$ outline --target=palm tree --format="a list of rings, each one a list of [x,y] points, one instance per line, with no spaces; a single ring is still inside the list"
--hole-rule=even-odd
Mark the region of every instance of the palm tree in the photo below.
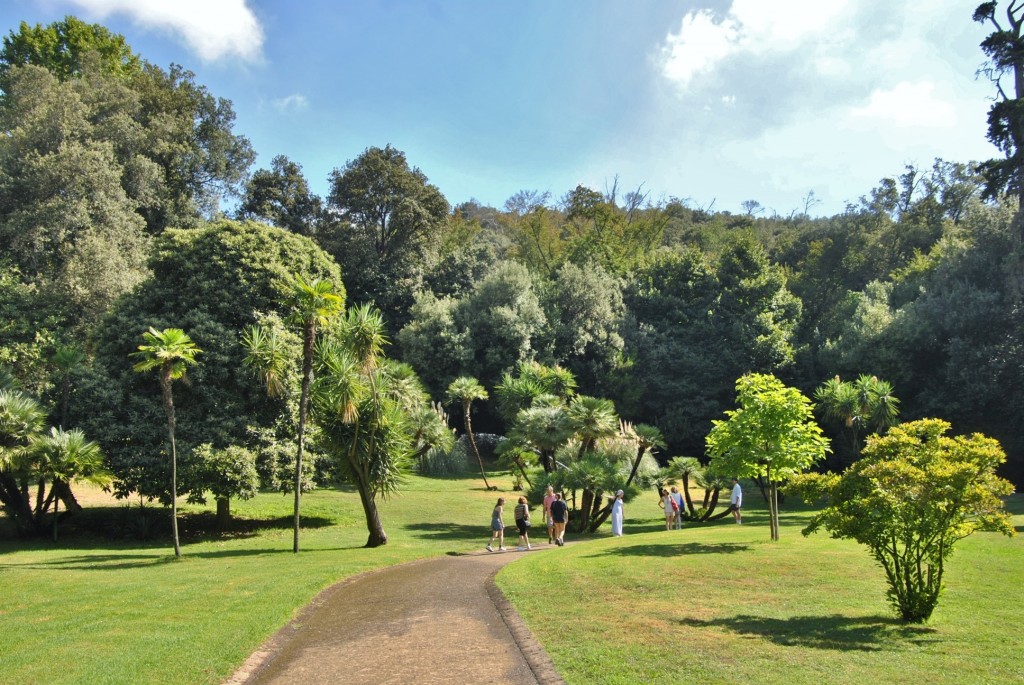
[[[581,459],[586,452],[592,450],[597,440],[601,438],[616,435],[619,428],[619,421],[614,409],[614,405],[610,400],[580,395],[574,397],[567,410],[570,423],[580,442],[577,459]]]
[[[52,362],[60,374],[60,418],[59,427],[66,430],[69,426],[70,401],[73,376],[86,362],[86,355],[76,347],[70,346],[59,346],[52,357]],[[72,492],[68,483],[64,481],[56,481],[53,486],[68,511],[80,511],[82,508]]]
[[[664,449],[666,445],[663,435],[656,427],[645,424],[639,424],[635,426],[623,421],[621,428],[621,434],[636,441],[637,451],[626,485],[631,485],[637,474],[641,462],[645,453],[656,448]]]
[[[35,399],[13,388],[12,381],[7,389],[0,389],[0,501],[4,506],[5,512],[13,519],[20,534],[27,534],[34,531],[33,513],[28,496],[27,482],[21,467],[28,453],[29,445],[42,429],[46,414]]]
[[[893,394],[893,389],[890,383],[880,380],[875,376],[862,375],[854,382],[842,381],[838,375],[825,382],[815,391],[814,398],[825,418],[840,424],[845,439],[847,451],[851,462],[859,456],[863,437],[872,433],[883,433],[898,422],[899,401]]]
[[[351,308],[339,327],[338,335],[321,345],[319,358],[320,368],[313,391],[313,418],[321,428],[325,445],[346,478],[356,486],[363,506],[369,536],[365,547],[371,548],[386,544],[387,538],[376,503],[378,497],[386,498],[397,491],[414,451],[414,432],[419,440],[429,440],[429,436],[416,430],[409,417],[429,407],[429,399],[409,366],[385,359],[381,351],[387,342],[383,334],[384,323],[379,311],[369,307]]]
[[[172,506],[172,525],[175,556],[180,558],[181,554],[178,530],[176,498],[177,490],[177,466],[175,436],[175,416],[172,391],[172,382],[185,376],[188,366],[196,363],[196,356],[202,352],[182,329],[170,328],[159,331],[152,327],[142,335],[145,343],[139,346],[137,351],[131,355],[140,359],[132,368],[138,372],[157,371],[167,420],[172,462],[171,502]]]
[[[552,406],[534,406],[520,411],[508,434],[510,441],[528,446],[538,452],[540,464],[547,474],[555,470],[555,453],[569,438],[573,432],[564,406],[559,403]]]
[[[297,435],[297,450],[294,475],[293,552],[298,553],[299,547],[302,474],[306,424],[309,412],[311,389],[314,371],[314,354],[319,332],[342,312],[345,299],[330,280],[314,279],[308,282],[295,274],[287,304],[290,311],[288,322],[300,329],[302,342],[302,365]],[[275,329],[254,326],[247,329],[243,337],[243,344],[248,352],[245,362],[259,375],[272,398],[285,393],[287,371],[290,363],[287,344]]]
[[[33,442],[32,451],[37,461],[38,469],[41,477],[53,481],[49,498],[42,508],[45,512],[51,500],[54,508],[53,515],[53,541],[57,542],[59,513],[59,485],[63,484],[69,488],[72,481],[84,480],[105,486],[111,479],[103,465],[103,455],[99,445],[86,439],[84,433],[77,429],[67,431],[54,426],[49,433],[38,438]]]
[[[488,394],[484,387],[473,377],[463,376],[452,381],[447,390],[447,396],[449,403],[461,403],[464,416],[464,424],[467,438],[478,461],[483,479],[487,490],[495,489],[488,482],[482,459],[472,431],[471,420],[471,405],[474,400],[488,400]]]

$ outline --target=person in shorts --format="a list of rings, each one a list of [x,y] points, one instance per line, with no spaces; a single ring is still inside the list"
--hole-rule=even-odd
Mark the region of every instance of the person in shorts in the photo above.
[[[568,508],[566,503],[563,499],[561,493],[555,493],[555,499],[550,506],[553,525],[554,543],[559,546],[564,546],[564,533],[568,515]]]
[[[503,544],[504,536],[504,526],[502,518],[503,512],[503,508],[505,501],[504,497],[499,497],[496,505],[492,511],[491,524],[491,538],[485,548],[489,552],[494,552],[493,544],[496,538],[499,544],[498,551],[501,552],[507,551]]]
[[[553,540],[553,530],[554,526],[551,516],[550,504],[555,501],[554,487],[548,484],[543,502],[543,514],[548,534],[548,544],[551,544]]]

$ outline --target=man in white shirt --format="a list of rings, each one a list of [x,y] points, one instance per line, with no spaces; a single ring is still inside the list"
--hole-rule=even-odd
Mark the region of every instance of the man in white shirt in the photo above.
[[[737,478],[733,478],[732,481],[733,485],[731,495],[731,503],[733,510],[734,519],[737,524],[741,524],[742,522],[741,510],[743,497],[742,490]]]

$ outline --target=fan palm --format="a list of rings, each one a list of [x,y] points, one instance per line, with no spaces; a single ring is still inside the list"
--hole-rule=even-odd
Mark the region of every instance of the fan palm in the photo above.
[[[176,425],[172,389],[172,382],[185,376],[188,366],[196,364],[196,357],[202,352],[182,329],[170,328],[159,331],[151,327],[143,336],[144,342],[132,356],[140,358],[133,368],[137,372],[157,371],[167,421],[172,460],[172,525],[175,556],[181,557],[180,543],[178,533],[176,500],[177,486],[177,465],[175,435]]]
[[[488,394],[486,390],[475,378],[464,376],[452,381],[447,390],[447,396],[449,403],[460,403],[462,408],[464,417],[464,424],[467,438],[478,461],[484,483],[487,490],[493,489],[488,482],[482,459],[472,431],[471,418],[471,406],[473,401],[488,399]]]
[[[98,444],[87,440],[84,434],[79,430],[75,429],[68,431],[55,427],[46,434],[34,440],[31,448],[41,477],[52,481],[52,488],[47,502],[52,501],[54,508],[53,517],[53,540],[57,541],[58,534],[59,484],[70,485],[73,481],[83,480],[105,486],[111,479],[103,465],[103,454]],[[48,508],[48,503],[42,509]]]

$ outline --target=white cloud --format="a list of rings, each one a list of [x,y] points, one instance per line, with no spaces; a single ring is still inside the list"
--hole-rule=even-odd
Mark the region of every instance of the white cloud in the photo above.
[[[936,96],[934,83],[926,81],[916,83],[902,82],[889,89],[875,89],[864,106],[851,108],[850,114],[854,121],[860,120],[873,124],[885,124],[903,127],[923,127],[935,129],[950,129],[956,124],[956,115],[954,105]]]
[[[166,30],[178,34],[202,60],[215,61],[232,57],[254,62],[260,58],[264,35],[259,21],[244,0],[71,0],[76,4],[102,19],[112,14],[124,14],[143,27]]]
[[[295,112],[307,109],[309,105],[309,101],[307,97],[301,94],[292,94],[285,97],[278,99],[273,102],[275,108],[282,113],[289,112]]]
[[[718,19],[710,10],[702,9],[689,12],[683,18],[678,32],[668,34],[661,48],[661,70],[665,77],[685,90],[697,76],[709,73],[730,57],[763,56],[773,53],[784,54],[804,50],[810,45],[814,52],[843,41],[847,32],[837,26],[848,7],[846,0],[787,0],[783,2],[766,2],[762,0],[734,0],[725,16]],[[822,68],[832,71],[839,70],[835,58],[823,56],[815,58]]]
[[[709,11],[703,10],[687,14],[683,19],[679,34],[669,34],[663,47],[663,72],[666,77],[683,87],[687,86],[695,76],[711,71],[719,62],[735,52],[737,48],[737,30],[734,24],[728,20],[717,22]]]

